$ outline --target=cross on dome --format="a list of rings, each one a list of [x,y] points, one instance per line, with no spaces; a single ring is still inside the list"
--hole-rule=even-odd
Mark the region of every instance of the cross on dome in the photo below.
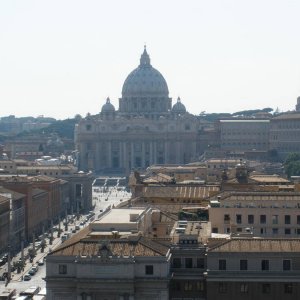
[[[147,66],[151,66],[150,62],[150,58],[148,54],[146,49],[146,45],[144,45],[144,50],[142,56],[141,54],[140,63],[140,67]]]

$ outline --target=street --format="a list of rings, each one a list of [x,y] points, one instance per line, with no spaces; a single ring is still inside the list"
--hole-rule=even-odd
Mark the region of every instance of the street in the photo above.
[[[54,249],[62,243],[61,237],[58,237],[58,232],[54,232],[53,237],[54,237],[53,244],[49,246],[49,239],[45,238],[47,245],[42,254],[39,248],[32,264],[27,258],[25,270],[18,275],[16,271],[12,272],[12,278],[6,287],[6,281],[0,281],[0,292],[8,288],[14,288],[19,293],[29,287],[33,286],[37,286],[44,288],[46,284],[43,279],[46,273],[46,258],[50,249]],[[65,227],[63,224],[65,220],[61,221],[61,228],[63,231],[60,236],[67,232],[71,235],[77,234],[72,232],[76,225],[80,226],[82,228],[89,225],[88,224],[106,211],[115,206],[115,207],[123,201],[130,199],[131,193],[127,192],[124,187],[119,187],[116,186],[112,187],[93,187],[93,201],[95,216],[90,218],[89,221],[85,222],[88,218],[88,214],[81,216],[79,220],[75,219],[73,223],[71,223],[72,215],[67,216],[69,221],[67,231],[65,231]],[[45,265],[40,266],[36,274],[32,276],[30,281],[22,281],[22,276],[28,273],[32,266],[36,264],[41,258],[45,258]],[[0,268],[0,274],[7,270],[7,264]],[[20,252],[16,257],[12,258],[12,261],[17,261],[20,257]],[[23,251],[27,254],[28,247]]]

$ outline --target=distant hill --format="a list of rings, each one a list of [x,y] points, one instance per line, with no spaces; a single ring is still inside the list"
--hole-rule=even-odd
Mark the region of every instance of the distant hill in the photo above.
[[[57,133],[60,137],[65,138],[74,139],[74,132],[75,124],[79,123],[78,122],[78,119],[72,118],[73,119],[58,120],[49,126],[39,130],[39,132],[48,133]]]

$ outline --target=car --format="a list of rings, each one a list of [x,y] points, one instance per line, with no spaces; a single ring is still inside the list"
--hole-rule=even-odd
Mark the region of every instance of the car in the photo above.
[[[72,231],[72,233],[76,233],[76,229],[74,228]]]
[[[28,273],[30,276],[34,276],[36,272],[35,271],[35,270],[31,268],[28,272]]]
[[[38,267],[38,266],[39,265],[36,265],[31,268],[34,272],[35,271],[36,274],[39,268]]]
[[[75,227],[75,230],[79,230],[80,228],[79,224],[78,226],[77,224]]]
[[[100,208],[100,212],[103,212],[102,208],[101,210]]]
[[[38,265],[40,266],[44,265],[44,259],[43,258],[39,260],[38,261]]]
[[[80,225],[83,226],[85,225],[85,222],[80,222]]]
[[[24,275],[23,279],[24,281],[28,281],[31,280],[31,275],[28,273]]]

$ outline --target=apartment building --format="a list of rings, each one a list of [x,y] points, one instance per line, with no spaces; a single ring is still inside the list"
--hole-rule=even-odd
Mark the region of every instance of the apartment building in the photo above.
[[[207,300],[248,300],[256,299],[259,300],[295,300],[300,298],[300,239],[286,239],[236,238],[234,239],[226,240],[219,245],[210,249],[207,253],[207,272],[206,276],[207,290]]]
[[[211,223],[213,233],[238,233],[251,232],[254,236],[267,237],[282,237],[287,238],[296,237],[300,237],[300,192],[268,192],[242,191],[240,192],[225,192],[221,194],[214,200],[210,201],[209,214],[209,219]]]

